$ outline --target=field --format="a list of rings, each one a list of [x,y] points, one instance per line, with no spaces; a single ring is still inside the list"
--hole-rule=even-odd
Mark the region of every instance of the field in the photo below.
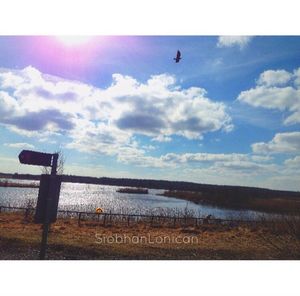
[[[300,243],[299,220],[289,220],[271,223],[261,223],[250,225],[223,225],[211,224],[185,227],[181,226],[172,227],[160,226],[152,226],[142,221],[138,223],[128,225],[123,223],[104,226],[96,221],[87,220],[81,222],[80,227],[76,218],[60,218],[56,223],[52,224],[49,235],[47,259],[79,259],[84,260],[95,259],[99,260],[104,259],[170,259],[207,260],[218,259],[222,260],[235,259],[254,259],[258,260],[281,259],[300,259]],[[32,223],[32,218],[25,218],[23,212],[1,212],[0,217],[0,259],[38,259],[41,236],[41,225]]]
[[[161,195],[187,200],[199,204],[214,206],[221,208],[240,210],[250,210],[271,213],[284,214],[293,213],[299,215],[300,211],[300,197],[296,196],[297,197],[286,196],[284,195],[276,197],[258,197],[254,194],[247,195],[241,196],[233,194],[225,194],[221,192],[210,193],[202,192],[182,191],[170,190],[165,192]]]

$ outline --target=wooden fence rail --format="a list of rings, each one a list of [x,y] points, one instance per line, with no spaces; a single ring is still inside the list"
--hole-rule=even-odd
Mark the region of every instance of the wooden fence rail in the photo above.
[[[138,221],[142,219],[150,221],[150,225],[153,226],[157,221],[162,222],[170,222],[174,227],[178,224],[188,224],[196,226],[203,224],[227,224],[231,223],[233,224],[250,223],[269,222],[266,220],[255,220],[233,219],[228,219],[201,217],[190,216],[186,215],[184,216],[172,215],[174,216],[166,215],[158,215],[136,214],[128,214],[108,212],[104,212],[100,213],[79,211],[69,210],[58,210],[58,214],[76,215],[78,219],[78,225],[81,226],[81,223],[84,219],[84,217],[90,217],[97,218],[98,222],[102,217],[103,226],[105,226],[112,223],[112,219],[115,217],[125,221],[128,226],[134,221]],[[22,207],[4,206],[0,206],[0,214],[4,209],[9,210],[20,210],[24,211],[26,219],[30,214],[35,212],[35,208]]]

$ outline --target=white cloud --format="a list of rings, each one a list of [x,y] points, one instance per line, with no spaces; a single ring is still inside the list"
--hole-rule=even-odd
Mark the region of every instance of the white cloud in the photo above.
[[[284,163],[289,167],[295,168],[293,167],[295,167],[299,169],[300,171],[300,156],[296,156],[296,157],[289,159],[285,160],[285,162]]]
[[[238,95],[238,100],[245,102],[255,107],[262,107],[270,109],[278,109],[282,111],[286,109],[291,109],[296,102],[295,98],[299,97],[299,91],[291,87],[285,87],[281,88],[277,87],[271,87],[259,86],[249,90],[241,92],[239,96]]]
[[[259,155],[252,155],[251,159],[256,162],[269,162],[273,160],[273,157],[269,156],[270,155],[265,156]]]
[[[300,68],[299,68],[295,70],[294,69],[293,76],[295,80],[294,82],[295,86],[299,88],[300,84]]]
[[[247,46],[253,37],[251,36],[220,36],[218,39],[217,47],[230,47],[237,46],[241,49],[242,49]]]
[[[152,138],[151,142],[152,141],[163,142],[168,142],[172,141],[172,138],[164,135],[159,135],[156,137]]]
[[[15,148],[22,148],[33,149],[34,147],[34,145],[26,143],[5,143],[4,145],[8,147]]]
[[[5,118],[12,115],[13,116],[17,113],[18,109],[18,104],[16,100],[11,96],[7,93],[3,91],[2,92],[0,87],[0,118]]]
[[[293,74],[288,72],[284,70],[267,70],[260,74],[260,76],[257,83],[260,85],[274,86],[279,85],[283,85],[289,82],[293,75]]]
[[[266,143],[265,142],[261,142],[252,144],[252,149],[254,153],[299,153],[300,149],[300,132],[289,132],[285,133],[277,133],[272,140]]]
[[[176,166],[172,163],[165,162],[161,157],[156,157],[148,156],[144,155],[144,151],[143,150],[135,149],[137,150],[130,149],[126,149],[122,148],[118,155],[118,161],[127,164],[129,164],[141,167],[154,168],[165,168],[174,167]]]
[[[167,74],[156,75],[151,77],[143,84],[132,77],[114,73],[112,84],[106,88],[98,88],[76,81],[69,81],[62,78],[44,74],[32,67],[27,67],[21,70],[0,69],[0,122],[14,132],[27,136],[40,137],[45,139],[47,135],[63,135],[72,139],[68,146],[81,150],[113,154],[121,147],[126,147],[132,145],[132,139],[136,133],[145,135],[156,141],[170,141],[173,135],[180,135],[189,139],[201,139],[205,133],[221,130],[228,132],[233,128],[230,117],[227,112],[225,103],[211,101],[204,89],[197,87],[191,87],[183,90],[177,83],[175,77]]]
[[[287,111],[291,114],[285,118],[283,122],[286,125],[292,125],[300,122],[300,91],[299,86],[296,82],[300,67],[292,73],[282,70],[275,71],[269,70],[262,73],[258,79],[256,87],[242,92],[239,95],[237,99],[241,102],[243,102],[255,107],[260,107],[268,109],[273,109],[283,111]],[[294,79],[294,86],[286,84]]]
[[[168,154],[161,156],[160,159],[167,163],[172,163],[175,165],[189,165],[204,166],[216,169],[223,169],[235,171],[242,171],[246,173],[255,173],[267,170],[268,169],[273,169],[273,165],[269,163],[272,159],[271,157],[267,156],[252,155],[246,154],[230,153],[226,154],[220,153],[221,154],[207,153],[186,153],[182,154],[168,153]]]
[[[269,161],[273,159],[268,156],[264,156],[232,153],[224,154],[202,153],[186,153],[182,154],[170,153],[158,157],[146,156],[143,151],[137,149],[133,151],[128,148],[125,152],[121,152],[118,156],[118,161],[125,163],[145,167],[183,169],[212,170],[217,171],[220,173],[229,174],[233,172],[245,174],[252,174],[256,175],[262,173],[273,171],[277,167]]]
[[[173,153],[169,153],[161,157],[163,160],[168,162],[181,163],[197,163],[204,162],[202,163],[209,162],[215,162],[240,161],[247,160],[248,156],[245,154],[223,154],[201,153],[189,153],[179,154]]]
[[[111,119],[118,128],[132,132],[147,135],[152,137],[156,140],[167,139],[172,135],[181,135],[190,139],[201,138],[204,133],[211,131],[222,130],[227,131],[232,128],[231,120],[226,111],[226,106],[222,103],[214,102],[206,97],[206,90],[196,87],[192,87],[188,89],[181,89],[175,82],[174,77],[164,74],[151,77],[145,84],[141,84],[129,78],[118,75],[113,85],[106,90],[108,94],[120,111],[113,114]],[[125,83],[125,88],[122,87]]]

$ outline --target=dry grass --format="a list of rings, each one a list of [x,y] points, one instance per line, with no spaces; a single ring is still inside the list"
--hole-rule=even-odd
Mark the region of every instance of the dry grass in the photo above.
[[[255,196],[242,198],[233,194],[229,196],[225,195],[223,196],[220,194],[215,195],[206,193],[186,191],[165,191],[162,195],[186,200],[191,201],[198,204],[206,204],[212,206],[229,209],[244,210],[251,210],[264,212],[281,214],[288,213],[300,214],[300,198],[283,197],[279,198],[258,198]]]
[[[141,222],[130,226],[122,225],[105,226],[95,221],[78,226],[77,219],[70,218],[68,219],[60,219],[52,225],[49,237],[48,259],[258,259],[300,259],[300,249],[299,240],[291,234],[285,233],[280,234],[281,240],[276,242],[276,248],[273,244],[276,230],[266,225],[258,226],[237,226],[233,227],[221,225],[203,225],[196,227],[167,227],[152,227]],[[0,259],[37,259],[41,234],[41,226],[25,220],[23,213],[0,213]],[[118,243],[97,243],[99,237],[114,237],[120,234],[129,238],[138,237],[151,237],[152,243],[148,242],[138,244],[128,240],[125,244]],[[156,237],[188,238],[196,243],[183,244],[172,241],[165,243],[157,243]]]

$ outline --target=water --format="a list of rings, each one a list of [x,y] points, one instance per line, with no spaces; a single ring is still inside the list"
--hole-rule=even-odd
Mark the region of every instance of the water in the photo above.
[[[205,216],[210,214],[219,218],[233,218],[254,219],[262,214],[254,211],[242,211],[222,209],[209,206],[198,205],[194,203],[174,198],[157,195],[164,192],[164,190],[149,189],[149,194],[140,194],[118,193],[117,189],[122,188],[117,186],[97,185],[73,183],[62,183],[59,205],[59,209],[63,210],[71,210],[90,211],[94,212],[97,207],[103,208],[105,212],[111,211],[116,213],[135,214],[164,214],[169,215],[178,214],[182,214],[187,211],[196,216]],[[0,205],[21,206],[26,206],[29,200],[36,202],[38,192],[38,188],[24,188],[0,187]],[[35,181],[29,181],[30,184]]]

